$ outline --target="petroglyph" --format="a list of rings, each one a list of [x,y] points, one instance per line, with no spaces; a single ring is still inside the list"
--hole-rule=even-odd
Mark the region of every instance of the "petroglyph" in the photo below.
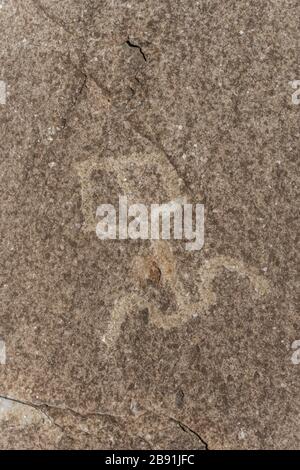
[[[128,156],[123,156],[116,159],[111,157],[107,158],[94,157],[76,165],[76,171],[80,180],[81,190],[82,211],[84,218],[83,232],[88,232],[95,231],[96,223],[96,209],[98,204],[103,203],[112,203],[115,202],[108,198],[113,196],[110,187],[118,191],[118,195],[127,195],[129,204],[138,203],[159,203],[158,196],[164,203],[178,198],[182,199],[184,184],[172,166],[164,156],[158,152],[146,157],[141,154],[135,154]],[[101,177],[96,185],[93,181],[93,174],[97,171],[101,172]],[[105,189],[108,190],[106,200],[102,200],[105,195]],[[157,195],[157,188],[161,189]]]
[[[217,297],[213,289],[213,280],[225,269],[248,279],[256,294],[260,296],[267,294],[270,289],[269,282],[252,267],[247,267],[242,261],[224,256],[217,256],[206,261],[198,271],[199,282],[198,287],[199,301],[193,302],[179,278],[176,268],[176,260],[169,244],[164,241],[152,242],[152,256],[134,258],[133,264],[133,276],[142,284],[148,280],[153,281],[158,287],[164,284],[168,286],[175,300],[177,308],[175,313],[168,315],[163,314],[157,306],[136,293],[129,294],[116,301],[111,316],[106,333],[101,340],[110,347],[118,340],[121,327],[127,316],[134,314],[138,311],[145,308],[149,309],[149,323],[156,327],[167,330],[180,327],[196,315],[200,315],[208,311],[209,307],[217,302]]]
[[[213,281],[224,269],[234,272],[243,277],[247,277],[257,295],[265,295],[269,289],[269,285],[264,276],[259,274],[255,269],[247,266],[240,260],[222,256],[216,256],[205,261],[198,271],[197,276],[198,300],[194,301],[178,276],[176,259],[168,241],[151,241],[150,254],[134,258],[132,264],[132,276],[136,282],[137,290],[115,301],[105,335],[101,339],[109,348],[117,341],[123,324],[127,316],[133,315],[140,310],[147,308],[149,312],[149,324],[167,330],[180,327],[192,318],[208,311],[211,305],[215,304],[217,300],[213,287]],[[152,154],[150,161],[140,154],[125,156],[115,159],[110,157],[103,159],[95,157],[78,164],[76,168],[81,184],[82,211],[84,218],[84,224],[83,231],[88,232],[95,231],[96,223],[96,211],[97,203],[110,203],[114,201],[102,199],[117,196],[121,193],[127,195],[129,203],[153,203],[155,195],[153,189],[160,188],[160,196],[170,200],[186,200],[183,183],[176,172],[162,154]],[[163,288],[167,289],[174,302],[175,308],[169,313],[162,312],[159,306],[154,299],[149,300],[138,291],[150,281],[158,291]],[[99,172],[98,180],[94,178],[95,172]],[[140,185],[143,180],[144,186]]]

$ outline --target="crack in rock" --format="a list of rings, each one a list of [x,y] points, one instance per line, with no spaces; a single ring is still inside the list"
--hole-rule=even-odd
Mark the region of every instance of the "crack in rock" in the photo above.
[[[99,411],[83,414],[69,407],[56,405],[43,402],[36,403],[32,402],[28,402],[23,400],[2,395],[0,395],[0,399],[10,401],[10,402],[33,408],[38,411],[42,413],[49,419],[49,415],[44,412],[44,409],[51,409],[64,412],[69,413],[76,417],[83,419],[94,417],[108,417],[114,419],[119,418],[119,419],[123,418],[122,416],[114,415],[104,412],[97,412]]]
[[[209,450],[208,443],[195,431],[186,425],[177,420],[173,418],[169,418],[178,424],[181,429],[185,432],[189,434],[191,434],[197,437],[201,443],[205,446],[205,450]]]
[[[141,54],[145,62],[147,62],[147,59],[145,54],[142,48],[137,44],[132,43],[132,42],[129,37],[128,40],[124,42],[130,47],[133,48],[137,48]]]

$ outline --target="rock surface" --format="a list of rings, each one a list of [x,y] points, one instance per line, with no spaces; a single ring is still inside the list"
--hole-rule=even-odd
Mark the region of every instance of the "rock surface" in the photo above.
[[[140,0],[136,2],[93,0],[5,0],[0,2],[0,80],[6,84],[7,97],[0,105],[1,164],[0,263],[0,396],[1,449],[300,449],[300,360],[292,360],[294,342],[300,339],[297,296],[299,269],[297,226],[299,211],[299,107],[292,104],[290,81],[299,78],[299,2],[295,0],[173,0]],[[177,197],[205,205],[205,244],[201,251],[186,252],[183,241],[99,240],[95,234],[97,206],[103,202],[116,204],[120,194],[146,204],[167,202]]]

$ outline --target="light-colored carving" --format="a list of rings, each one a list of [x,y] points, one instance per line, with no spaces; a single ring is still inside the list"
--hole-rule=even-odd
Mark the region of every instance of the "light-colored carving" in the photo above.
[[[76,165],[76,171],[80,180],[82,207],[82,211],[84,218],[83,232],[88,232],[95,231],[96,225],[96,211],[93,205],[93,196],[94,188],[91,181],[91,175],[94,170],[100,170],[113,175],[123,194],[127,196],[129,204],[136,203],[144,203],[147,196],[139,189],[138,185],[133,184],[140,179],[147,182],[147,176],[145,172],[152,168],[156,171],[159,178],[156,183],[157,188],[162,187],[166,194],[167,198],[167,202],[181,197],[182,193],[183,183],[174,169],[163,154],[157,153],[147,155],[147,159],[142,154],[136,154],[115,158],[111,157],[105,158],[94,157]],[[153,203],[155,203],[159,201],[147,201]],[[105,201],[110,204],[113,201]]]
[[[248,278],[256,294],[260,296],[267,294],[270,288],[269,283],[263,275],[258,274],[254,268],[246,266],[242,261],[224,256],[217,256],[207,260],[198,270],[199,283],[198,287],[199,301],[193,302],[190,298],[189,293],[185,291],[184,287],[177,274],[176,267],[176,260],[169,244],[165,241],[156,241],[152,243],[152,257],[140,258],[135,258],[133,264],[134,268],[133,270],[143,282],[143,274],[146,279],[151,277],[151,267],[149,271],[150,260],[157,266],[161,274],[160,283],[167,284],[173,295],[177,306],[177,310],[175,314],[167,315],[163,314],[155,305],[135,293],[126,295],[116,301],[111,316],[106,333],[102,339],[104,343],[111,347],[116,341],[120,333],[120,329],[127,316],[132,314],[143,308],[148,308],[149,312],[149,323],[158,328],[162,328],[166,330],[179,327],[191,319],[194,315],[200,315],[208,311],[209,307],[217,302],[217,298],[213,288],[213,281],[223,269],[235,272],[240,276]]]

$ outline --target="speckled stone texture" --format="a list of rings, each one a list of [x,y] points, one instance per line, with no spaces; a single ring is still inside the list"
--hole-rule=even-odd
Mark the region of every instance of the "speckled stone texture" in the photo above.
[[[299,306],[297,299],[299,274],[298,213],[299,106],[292,104],[290,80],[300,79],[299,42],[300,5],[298,0],[59,0],[4,0],[0,2],[0,79],[7,84],[6,104],[0,104],[1,194],[0,231],[0,340],[5,342],[6,360],[0,367],[0,449],[300,449],[300,361],[292,361],[292,342],[300,339]],[[119,194],[131,194],[136,202],[157,203],[180,197],[205,205],[205,244],[201,251],[187,252],[182,241],[99,240],[95,234],[97,205],[104,202],[115,204]]]

